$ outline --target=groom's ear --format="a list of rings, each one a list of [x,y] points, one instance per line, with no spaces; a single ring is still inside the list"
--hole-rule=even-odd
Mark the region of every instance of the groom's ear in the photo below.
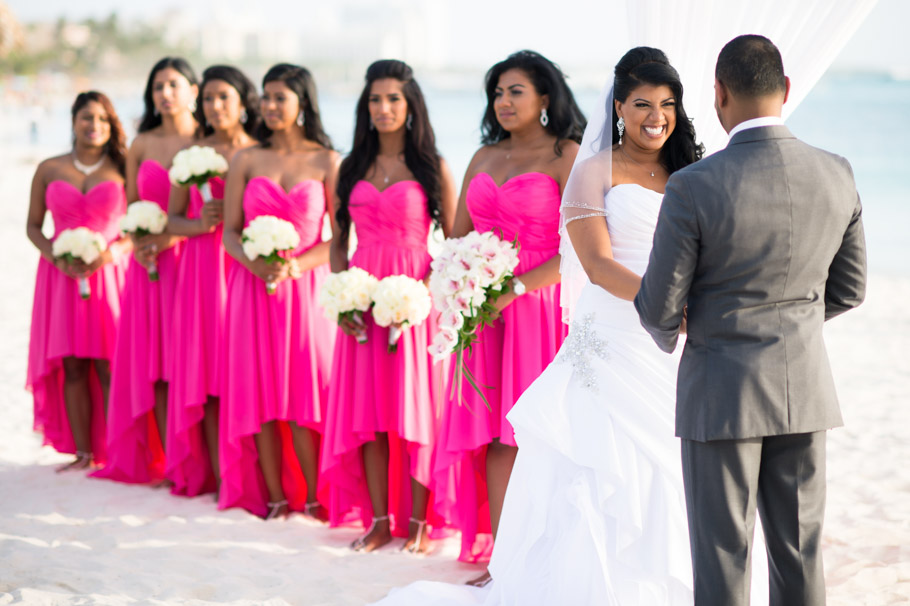
[[[789,97],[789,95],[791,88],[791,83],[789,77],[785,77],[785,89],[783,101],[782,103],[786,103]]]
[[[715,78],[715,106],[718,108],[725,107],[729,100],[729,91],[725,85],[719,79]]]

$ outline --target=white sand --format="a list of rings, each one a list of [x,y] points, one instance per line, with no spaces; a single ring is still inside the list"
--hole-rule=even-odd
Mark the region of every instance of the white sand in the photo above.
[[[442,542],[433,556],[418,558],[398,553],[399,540],[377,554],[356,554],[346,547],[360,532],[352,529],[331,530],[299,517],[266,523],[240,510],[218,512],[211,498],[184,499],[170,496],[166,491],[89,479],[80,473],[54,474],[54,466],[69,459],[43,447],[32,429],[31,397],[24,389],[30,313],[37,253],[24,236],[29,184],[36,160],[48,150],[13,157],[10,150],[0,150],[0,240],[7,245],[0,269],[0,573],[0,604],[185,604],[356,605],[379,599],[391,588],[422,579],[460,582],[477,574],[478,567],[456,562],[457,541]],[[873,278],[868,299],[862,308],[832,322],[826,332],[847,426],[829,433],[829,503],[824,543],[831,606],[884,605],[910,602],[910,362],[905,348],[910,326],[904,303],[910,299],[910,278]]]

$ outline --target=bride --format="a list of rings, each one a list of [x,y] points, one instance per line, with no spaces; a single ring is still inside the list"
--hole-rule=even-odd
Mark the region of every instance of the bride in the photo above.
[[[605,95],[601,119],[593,115],[563,197],[563,287],[572,319],[569,335],[555,360],[521,397],[507,418],[515,426],[519,450],[505,500],[501,524],[490,566],[493,582],[484,589],[462,588],[422,582],[393,593],[379,604],[456,604],[477,603],[526,606],[531,604],[692,605],[692,574],[678,440],[673,436],[677,358],[661,352],[642,328],[632,303],[646,267],[664,188],[671,173],[699,159],[703,153],[683,106],[681,79],[661,50],[642,46],[627,52],[616,66],[612,90]],[[767,582],[759,577],[752,586],[766,592]]]
[[[569,335],[555,361],[525,393],[508,417],[516,428],[519,452],[506,498],[500,532],[490,569],[495,580],[488,602],[499,604],[557,604],[683,605],[692,603],[692,574],[678,440],[673,436],[677,358],[661,352],[642,328],[631,303],[646,267],[664,189],[670,174],[701,158],[703,151],[683,107],[683,91],[678,74],[661,50],[642,46],[628,51],[615,67],[612,98],[607,94],[605,124],[590,143],[583,141],[581,153],[594,154],[577,163],[564,193],[562,213],[573,250],[564,249],[563,274],[570,299],[578,261],[587,277],[576,304],[568,309],[572,319]]]

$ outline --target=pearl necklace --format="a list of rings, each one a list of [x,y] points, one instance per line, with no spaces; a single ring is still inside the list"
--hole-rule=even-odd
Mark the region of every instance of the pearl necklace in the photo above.
[[[99,169],[103,164],[106,159],[103,155],[99,161],[92,165],[87,165],[80,162],[73,152],[73,163],[76,169],[82,173],[87,176]]]

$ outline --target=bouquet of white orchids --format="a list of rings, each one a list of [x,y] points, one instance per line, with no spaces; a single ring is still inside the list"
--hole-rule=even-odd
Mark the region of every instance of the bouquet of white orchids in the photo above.
[[[498,312],[494,304],[498,297],[509,290],[509,282],[519,261],[517,240],[510,242],[504,241],[493,232],[480,233],[473,231],[463,237],[444,241],[441,252],[431,263],[432,272],[429,285],[435,307],[441,312],[439,330],[429,351],[435,360],[443,360],[454,352],[457,356],[453,394],[457,391],[457,400],[461,403],[461,375],[465,377],[489,408],[489,404],[470,370],[464,363],[464,350],[469,350],[476,339],[478,330],[485,325],[492,323]]]

